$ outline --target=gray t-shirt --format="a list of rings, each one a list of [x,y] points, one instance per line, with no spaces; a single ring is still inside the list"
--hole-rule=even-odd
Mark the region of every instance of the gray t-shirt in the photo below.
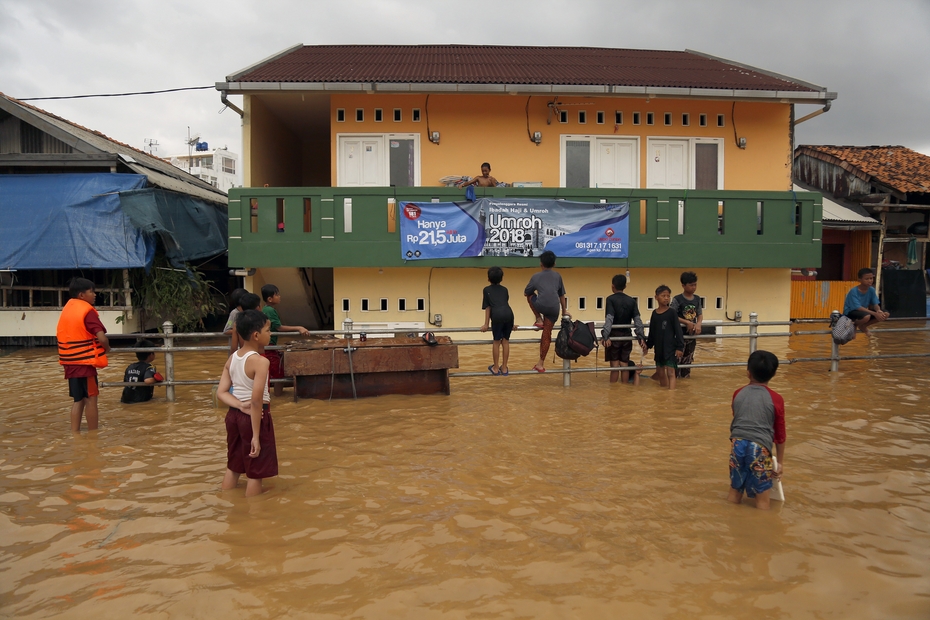
[[[735,392],[732,403],[733,416],[730,429],[730,439],[745,439],[756,443],[771,451],[774,443],[785,443],[784,402],[782,397],[765,385],[757,384],[749,384]]]
[[[549,269],[538,272],[533,275],[525,289],[524,295],[528,296],[535,293],[537,297],[535,305],[538,312],[557,322],[561,309],[560,297],[565,295],[562,279],[558,272]]]

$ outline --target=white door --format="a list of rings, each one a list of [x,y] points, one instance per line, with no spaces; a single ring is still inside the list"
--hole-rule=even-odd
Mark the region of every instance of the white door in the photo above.
[[[689,144],[688,140],[649,140],[647,150],[647,187],[651,188],[674,189],[687,189],[691,187],[690,176]]]
[[[597,138],[596,143],[595,162],[594,171],[595,175],[593,187],[602,188],[634,188],[638,186],[636,141],[627,139],[611,139]]]
[[[337,171],[337,185],[341,187],[380,187],[388,185],[388,175],[389,171],[385,153],[383,136],[340,136],[338,143],[338,157],[339,167]]]

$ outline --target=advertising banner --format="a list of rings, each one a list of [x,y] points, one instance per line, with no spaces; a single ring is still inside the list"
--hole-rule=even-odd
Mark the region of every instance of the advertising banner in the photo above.
[[[473,202],[424,203],[420,202],[402,203],[400,225],[402,257],[407,260],[489,256],[502,257],[534,257],[549,249],[559,257],[600,258],[627,258],[629,238],[629,203],[593,203],[571,202],[552,199],[495,199],[483,198]]]

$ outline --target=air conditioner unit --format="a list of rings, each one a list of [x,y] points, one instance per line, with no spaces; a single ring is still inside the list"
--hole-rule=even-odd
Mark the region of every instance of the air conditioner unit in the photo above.
[[[343,330],[352,329],[354,338],[361,332],[365,332],[368,338],[394,338],[397,334],[392,331],[378,331],[381,330],[404,330],[398,333],[404,335],[407,333],[417,333],[418,335],[426,330],[425,323],[412,321],[404,322],[393,322],[389,321],[379,322],[366,322],[356,321],[350,324],[343,322],[342,327]]]

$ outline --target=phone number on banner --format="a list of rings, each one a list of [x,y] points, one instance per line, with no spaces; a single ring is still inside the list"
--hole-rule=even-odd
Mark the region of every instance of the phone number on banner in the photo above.
[[[622,244],[618,242],[575,242],[575,248],[580,249],[596,251],[616,251],[621,249]]]

